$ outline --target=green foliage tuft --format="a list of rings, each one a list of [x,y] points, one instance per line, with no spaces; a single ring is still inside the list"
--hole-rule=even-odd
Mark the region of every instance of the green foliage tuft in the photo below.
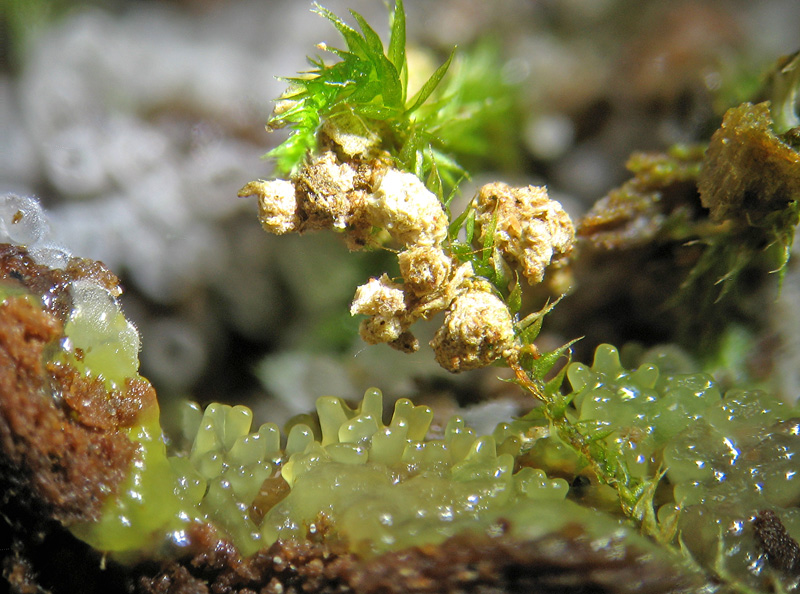
[[[418,121],[415,114],[432,95],[451,65],[453,52],[414,96],[408,99],[405,14],[402,0],[398,0],[392,15],[388,50],[385,50],[379,35],[356,11],[350,11],[359,25],[359,32],[328,10],[316,4],[314,11],[331,22],[345,41],[346,49],[320,46],[341,60],[328,66],[321,58],[309,59],[313,69],[298,77],[285,79],[292,84],[282,98],[268,124],[270,130],[290,125],[293,129],[289,138],[266,155],[275,159],[278,174],[290,174],[316,146],[318,131],[324,119],[335,121],[338,116],[344,114],[355,116],[364,124],[364,136],[380,131],[382,136],[391,135],[389,150],[407,171],[430,172],[434,162],[440,168],[453,169],[453,163],[433,148],[432,120]]]
[[[402,1],[398,0],[391,14],[388,47],[384,47],[380,37],[358,12],[350,11],[359,28],[353,28],[329,10],[315,4],[314,11],[332,23],[344,40],[345,49],[319,45],[339,60],[328,64],[321,57],[309,58],[311,69],[295,77],[285,78],[290,87],[279,100],[267,127],[270,131],[289,126],[292,130],[287,140],[265,155],[275,160],[275,172],[279,177],[294,173],[307,155],[318,147],[318,133],[325,123],[355,128],[357,134],[380,142],[380,147],[393,158],[397,167],[416,174],[447,205],[454,195],[454,188],[468,175],[459,162],[460,158],[499,160],[495,165],[515,166],[519,161],[519,142],[514,140],[517,134],[514,86],[503,81],[498,46],[488,41],[455,58],[455,48],[414,94],[410,97],[406,41],[406,18]]]

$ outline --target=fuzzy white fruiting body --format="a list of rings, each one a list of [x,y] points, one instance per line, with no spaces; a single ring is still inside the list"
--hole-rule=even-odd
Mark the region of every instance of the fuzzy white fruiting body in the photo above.
[[[560,261],[570,254],[573,248],[575,232],[571,219],[558,202],[549,198],[546,188],[542,186],[529,186],[522,188],[515,188],[500,182],[486,184],[480,189],[476,203],[476,224],[480,230],[480,238],[482,242],[486,234],[491,232],[494,236],[493,244],[508,262],[519,266],[528,283],[532,285],[542,281],[547,267]]]
[[[382,227],[397,241],[407,246],[430,246],[439,244],[446,238],[448,223],[447,216],[439,200],[414,174],[389,168],[383,175],[366,203],[367,213],[376,226]]]

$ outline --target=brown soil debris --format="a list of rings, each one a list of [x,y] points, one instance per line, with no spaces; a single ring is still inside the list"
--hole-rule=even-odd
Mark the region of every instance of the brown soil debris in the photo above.
[[[437,546],[416,547],[364,560],[322,541],[279,542],[243,562],[227,544],[221,542],[187,562],[169,564],[153,577],[140,577],[138,587],[145,594],[253,594],[297,594],[311,592],[318,594],[380,594],[530,593],[545,594],[591,592],[597,594],[649,594],[693,591],[692,586],[699,586],[669,564],[613,542],[599,549],[579,527],[572,526],[560,533],[529,541],[520,541],[509,535],[489,536],[485,534],[462,533]]]
[[[72,278],[100,277],[103,282],[116,287],[116,279],[99,264],[75,259],[66,271],[54,271],[38,266],[18,248],[3,246],[0,250],[0,279],[17,282],[36,293],[47,296],[48,312],[23,297],[8,298],[0,307],[0,466],[0,484],[5,485],[4,501],[14,498],[21,501],[20,493],[29,493],[35,502],[50,509],[50,517],[65,523],[96,518],[107,495],[115,491],[131,461],[136,446],[119,430],[132,422],[138,409],[154,397],[150,385],[129,384],[126,394],[116,393],[108,394],[101,382],[85,378],[67,366],[45,365],[46,351],[62,334],[62,311],[70,299],[65,287]]]
[[[66,268],[62,270],[52,269],[36,264],[28,255],[24,248],[7,244],[0,244],[0,281],[18,284],[41,298],[46,311],[56,316],[63,323],[71,310],[71,299],[66,289],[68,284],[74,280],[83,279],[90,279],[107,289],[113,296],[119,296],[122,291],[117,277],[100,262],[81,258],[71,258]]]
[[[65,403],[70,408],[73,419],[84,426],[107,432],[113,432],[121,428],[128,427],[134,423],[140,411],[144,408],[155,404],[155,393],[149,383],[143,380],[128,379],[125,393],[118,390],[108,391],[103,381],[95,378],[82,377],[73,367],[50,363],[47,367],[48,372],[55,381],[56,389]]]
[[[63,335],[63,324],[72,306],[68,286],[73,279],[91,279],[119,295],[118,280],[100,263],[74,258],[64,270],[52,270],[38,265],[19,247],[0,245],[0,282],[7,287],[21,287],[34,296],[13,295],[0,304],[0,513],[2,517],[0,545],[4,577],[15,592],[74,591],[105,591],[115,572],[98,572],[98,557],[60,527],[64,525],[98,518],[104,500],[118,489],[135,454],[135,447],[123,430],[134,422],[139,410],[155,399],[153,388],[143,380],[129,382],[124,391],[108,392],[102,382],[81,376],[73,367],[46,362],[53,347]],[[62,574],[68,566],[71,574]]]
[[[771,565],[780,570],[800,575],[800,545],[790,535],[778,516],[773,510],[766,509],[759,511],[753,521],[753,526],[756,538]]]
[[[60,336],[61,326],[57,320],[23,298],[13,298],[0,305],[0,445],[3,455],[3,471],[0,475],[1,482],[9,486],[4,499],[17,495],[18,489],[25,489],[38,501],[51,508],[51,517],[66,522],[96,518],[107,494],[116,490],[133,456],[134,446],[125,435],[110,426],[104,431],[82,421],[94,415],[67,406],[60,406],[51,394],[51,380],[58,382],[58,374],[52,375],[45,371],[43,353],[46,347]],[[100,403],[93,383],[68,372],[72,377],[68,387],[73,401]],[[77,394],[88,396],[84,401]]]

